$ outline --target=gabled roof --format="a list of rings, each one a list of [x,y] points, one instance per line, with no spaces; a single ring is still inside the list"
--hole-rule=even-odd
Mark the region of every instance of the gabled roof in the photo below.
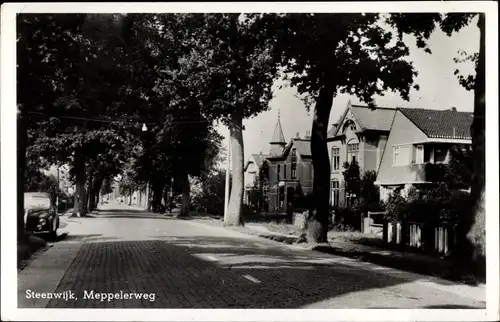
[[[329,138],[334,137],[338,126],[338,124],[334,124],[331,129],[327,132],[327,138]]]
[[[363,130],[369,130],[390,131],[392,123],[396,110],[397,109],[385,107],[378,107],[373,110],[367,106],[357,105],[352,105],[352,112],[354,116]]]
[[[470,127],[473,120],[473,113],[469,112],[459,112],[451,110],[436,110],[407,108],[399,108],[400,111],[425,134],[430,138],[463,139],[471,139]]]
[[[392,124],[393,119],[395,115],[396,109],[388,107],[377,107],[373,109],[365,105],[354,105],[349,102],[345,110],[338,123],[338,125],[334,133],[327,135],[327,138],[333,137],[339,135],[341,130],[341,126],[343,123],[347,115],[349,110],[350,110],[359,126],[361,131],[369,130],[382,131],[390,131]]]
[[[283,150],[283,151],[280,155],[276,156],[267,156],[266,159],[271,159],[269,160],[278,159],[282,159],[286,157],[292,148],[293,147],[295,148],[297,152],[301,157],[302,158],[311,158],[310,141],[310,139],[296,138],[294,138],[290,140],[290,141],[287,145]]]
[[[252,156],[254,159],[258,168],[260,168],[264,161],[269,155],[259,154],[252,154]]]
[[[271,144],[275,143],[286,144],[286,143],[283,132],[279,117],[278,116],[278,120],[274,130],[272,138],[270,142]]]
[[[258,154],[252,154],[250,159],[249,159],[245,165],[244,170],[245,172],[252,161],[251,159],[253,159],[255,161],[257,169],[258,168],[260,168],[264,162],[266,158],[270,157],[270,155]]]
[[[296,139],[292,139],[294,147],[295,147],[298,154],[302,157],[310,157],[312,156],[310,146],[311,144],[309,139],[302,139],[294,138]]]

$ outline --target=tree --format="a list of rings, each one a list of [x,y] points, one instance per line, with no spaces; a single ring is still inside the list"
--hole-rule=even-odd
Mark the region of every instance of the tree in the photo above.
[[[215,170],[206,175],[206,177],[201,182],[201,193],[194,198],[193,202],[199,210],[205,212],[216,215],[223,215],[224,211],[224,207],[225,179],[225,170],[221,169],[215,169]]]
[[[374,170],[369,170],[364,172],[361,178],[360,189],[360,197],[361,201],[360,203],[364,209],[361,210],[366,211],[370,211],[368,210],[374,211],[379,210],[380,206],[380,198],[379,187],[375,185],[375,183],[377,176],[377,172]]]
[[[348,199],[348,206],[352,206],[352,201],[360,197],[361,193],[361,177],[359,164],[355,159],[350,163],[346,161],[343,165],[344,169],[343,174],[345,185],[345,192]]]
[[[17,104],[18,108],[17,145],[18,174],[17,227],[17,234],[19,242],[25,240],[23,212],[23,191],[26,166],[26,155],[28,144],[28,130],[37,123],[36,117],[48,113],[59,110],[53,103],[62,92],[65,84],[74,82],[74,78],[70,76],[76,67],[72,62],[78,57],[77,47],[78,39],[73,36],[80,31],[85,15],[59,15],[57,20],[54,15],[40,14],[19,14],[17,21],[17,59],[19,63],[17,69]],[[68,68],[60,68],[64,65]]]
[[[20,64],[18,85],[20,89],[19,105],[21,110],[19,131],[24,132],[30,127],[39,131],[36,146],[43,155],[52,163],[68,163],[72,166],[71,173],[77,184],[76,207],[84,216],[88,202],[93,204],[92,197],[102,181],[101,177],[95,178],[95,171],[109,175],[121,160],[109,161],[109,156],[115,157],[120,154],[120,148],[127,147],[127,139],[121,122],[115,122],[109,117],[129,115],[132,105],[124,103],[124,89],[128,84],[130,75],[126,63],[127,57],[119,31],[120,27],[120,15],[27,15],[19,19],[19,49],[20,61],[33,62],[33,64]],[[91,192],[90,196],[85,194],[85,184]],[[96,169],[96,165],[103,165],[106,169]],[[33,88],[34,92],[24,92]],[[30,123],[24,121],[29,117]],[[100,83],[98,87],[91,85]],[[105,153],[114,149],[113,153]]]
[[[256,17],[252,15],[228,14],[192,14],[184,17],[191,23],[185,23],[181,28],[195,38],[195,43],[190,52],[192,58],[183,60],[185,66],[184,71],[195,71],[195,78],[190,82],[197,86],[189,86],[195,96],[201,103],[201,114],[209,119],[216,119],[228,126],[230,132],[232,157],[232,175],[231,192],[227,215],[224,222],[225,225],[241,225],[243,221],[242,216],[242,206],[244,186],[243,165],[244,160],[243,151],[243,119],[254,116],[268,108],[269,101],[272,97],[272,86],[277,70],[276,65],[270,53],[271,42],[267,41],[262,32],[258,27]]]
[[[417,45],[430,53],[426,43],[431,34],[436,28],[440,28],[449,36],[476,21],[480,34],[478,53],[459,53],[462,57],[455,60],[457,62],[468,60],[475,63],[475,75],[462,76],[458,70],[454,71],[460,84],[468,90],[474,90],[474,117],[471,128],[473,155],[473,169],[472,176],[471,197],[473,208],[469,224],[465,231],[468,240],[458,248],[462,253],[462,260],[466,260],[467,264],[475,266],[480,270],[484,271],[485,267],[485,211],[484,207],[485,195],[485,13],[450,13],[446,14],[413,15],[409,14],[392,14],[389,23],[397,28],[400,33],[407,33],[417,36]]]
[[[326,136],[333,99],[338,93],[349,93],[355,95],[370,106],[375,107],[373,95],[382,95],[388,90],[399,92],[404,100],[409,100],[409,91],[417,74],[412,64],[403,58],[409,54],[409,48],[400,40],[394,39],[392,32],[382,25],[383,15],[375,14],[309,14],[262,14],[260,29],[268,31],[268,36],[274,39],[276,56],[287,75],[291,85],[296,87],[299,93],[303,95],[308,108],[314,102],[314,115],[311,133],[311,149],[314,173],[313,189],[314,205],[309,214],[306,237],[309,243],[325,242],[328,228],[329,206],[329,179],[330,167],[326,142]]]

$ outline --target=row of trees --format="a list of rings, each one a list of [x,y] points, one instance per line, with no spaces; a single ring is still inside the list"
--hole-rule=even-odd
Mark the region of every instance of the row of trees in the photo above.
[[[416,35],[417,46],[430,53],[425,42],[437,27],[450,35],[469,24],[478,16],[481,39],[480,53],[469,58],[476,62],[476,77],[459,75],[461,82],[476,94],[473,134],[475,165],[472,193],[476,201],[475,212],[477,218],[483,218],[484,180],[484,15],[474,14],[224,14],[20,15],[18,21],[18,56],[19,156],[25,160],[28,129],[37,131],[37,148],[51,163],[62,162],[71,164],[80,203],[88,190],[97,187],[102,180],[121,172],[125,163],[133,159],[134,182],[151,184],[157,196],[172,176],[180,183],[184,197],[189,195],[189,176],[202,176],[210,167],[211,154],[221,141],[213,129],[214,122],[223,122],[230,130],[232,154],[232,186],[226,225],[242,224],[243,172],[243,119],[251,117],[268,108],[274,80],[282,74],[303,97],[308,109],[314,103],[314,117],[311,134],[311,149],[314,167],[313,206],[308,219],[307,238],[310,242],[326,242],[329,208],[329,162],[326,144],[326,135],[333,98],[340,93],[350,93],[375,108],[374,97],[392,89],[408,101],[417,72],[411,62],[406,60],[410,50],[402,38],[406,34]],[[472,230],[473,244],[484,242],[480,219]],[[149,130],[144,134],[139,130],[141,123],[146,123]],[[24,161],[18,169],[21,179],[24,175]],[[189,210],[186,197],[183,212]],[[38,114],[42,119],[32,121]]]

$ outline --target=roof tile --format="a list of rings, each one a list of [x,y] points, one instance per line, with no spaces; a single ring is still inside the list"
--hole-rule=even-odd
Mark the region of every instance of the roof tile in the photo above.
[[[384,107],[378,107],[373,110],[367,106],[357,105],[351,105],[351,110],[359,124],[363,130],[369,130],[390,131],[395,113],[396,109]]]
[[[430,138],[463,139],[471,139],[470,127],[473,120],[473,113],[469,112],[460,112],[449,110],[436,110],[407,108],[400,108],[400,111],[422,131]]]

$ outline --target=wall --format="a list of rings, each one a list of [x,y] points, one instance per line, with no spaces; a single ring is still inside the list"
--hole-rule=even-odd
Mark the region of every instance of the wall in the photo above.
[[[393,146],[395,145],[425,141],[428,137],[419,129],[399,111],[397,111],[394,120],[390,134],[384,151],[377,178],[377,182],[382,185],[387,185],[401,183],[407,183],[424,181],[425,177],[424,169],[426,165],[420,164],[413,164],[397,166],[393,166]]]
[[[253,187],[256,175],[257,169],[256,165],[252,158],[248,161],[251,162],[248,166],[246,172],[245,170],[244,177],[245,187],[248,188]]]
[[[269,177],[270,189],[268,194],[269,200],[269,205],[271,209],[277,207],[279,186],[278,188],[279,181],[285,181],[285,195],[287,192],[287,187],[295,187],[299,181],[304,194],[308,194],[312,193],[313,177],[313,170],[311,160],[307,158],[303,158],[298,155],[297,158],[297,163],[296,178],[292,180],[291,173],[291,153],[289,153],[285,160],[272,160],[269,169]],[[277,173],[277,167],[279,164],[281,169],[280,175],[280,179],[278,182]],[[285,196],[285,205],[288,201],[287,196]],[[286,165],[286,173],[284,167],[285,163]]]
[[[360,150],[361,148],[360,154],[363,154],[363,160],[364,160],[363,164],[360,171],[373,170],[377,170],[377,163],[378,141],[378,136],[372,135],[364,138],[363,142],[360,143]]]
[[[331,173],[330,178],[330,204],[332,204],[331,187],[331,181],[335,180],[339,182],[339,189],[340,187],[339,195],[339,199],[343,202],[345,193],[344,184],[344,180],[342,172],[344,170],[342,166],[345,161],[346,157],[346,146],[340,141],[333,141],[327,143],[329,156]],[[339,160],[340,158],[340,165],[338,170],[334,170],[332,162],[332,148],[339,148],[340,155]]]

